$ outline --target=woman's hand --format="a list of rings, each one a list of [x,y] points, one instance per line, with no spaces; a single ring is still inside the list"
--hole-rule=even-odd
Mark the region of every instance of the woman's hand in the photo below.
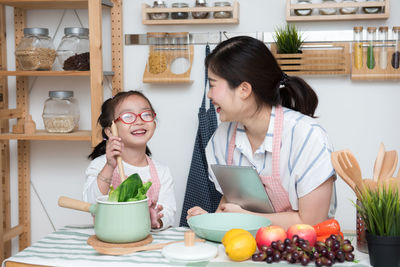
[[[202,207],[196,206],[191,208],[187,211],[187,216],[186,218],[187,220],[193,216],[195,216],[208,213],[208,212],[201,208]]]
[[[154,229],[158,229],[162,227],[162,223],[161,218],[163,217],[163,213],[160,212],[163,210],[163,206],[161,205],[157,205],[156,206],[157,202],[153,200],[151,200],[151,204],[150,204],[149,208],[151,223],[151,228]]]
[[[110,166],[113,169],[115,169],[117,165],[117,156],[120,156],[123,148],[123,143],[121,142],[121,138],[116,136],[110,136],[106,143],[106,160],[107,160],[106,164]]]
[[[241,213],[248,213],[248,211],[240,207],[239,205],[231,203],[221,203],[220,206],[220,212],[224,212]]]

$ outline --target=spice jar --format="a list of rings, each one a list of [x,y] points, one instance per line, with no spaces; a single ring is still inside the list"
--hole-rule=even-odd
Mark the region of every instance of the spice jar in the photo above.
[[[379,39],[381,43],[380,51],[379,56],[379,65],[381,69],[386,69],[387,67],[387,60],[388,56],[387,49],[388,42],[387,44],[388,36],[388,27],[386,26],[383,26],[379,27]]]
[[[188,71],[190,64],[189,41],[189,32],[175,32],[173,33],[169,33],[169,48],[171,56],[171,62],[170,69],[172,73],[177,74],[182,74]]]
[[[332,15],[336,14],[337,10],[336,8],[322,8],[318,10],[321,15]],[[334,0],[322,0],[322,3],[328,3],[333,4],[331,3],[336,3],[336,1]]]
[[[160,13],[149,13],[149,15],[150,19],[155,20],[161,20],[168,19],[169,15],[169,13],[167,12],[164,12]],[[163,1],[157,0],[159,1],[154,1],[153,4],[152,8],[167,8],[167,7],[164,1]]]
[[[171,18],[174,19],[187,19],[188,17],[188,12],[183,12],[179,11],[181,12],[172,12],[171,14]],[[187,3],[183,3],[177,2],[179,3],[174,3],[172,4],[172,8],[187,8],[188,6],[188,4]]]
[[[400,54],[400,26],[395,26],[397,27],[393,27],[393,38],[395,42],[395,52],[393,53],[391,62],[392,66],[394,69],[398,69],[399,68]]]
[[[312,9],[310,8],[306,8],[308,9],[295,9],[294,12],[297,16],[307,16],[312,14]],[[298,0],[297,3],[298,4],[312,4],[311,0]]]
[[[168,50],[168,41],[166,32],[151,32],[147,34],[149,45],[150,43],[150,48],[147,65],[148,67],[148,72],[155,74],[159,74],[164,72],[167,68],[167,58],[166,53]]]
[[[369,14],[373,14],[380,13],[382,11],[382,7],[380,6],[376,6],[378,7],[363,7],[362,9],[364,13]],[[366,0],[366,2],[378,2],[380,1],[374,0]]]
[[[367,30],[367,38],[368,42],[367,55],[367,66],[369,69],[373,69],[375,66],[375,62],[374,49],[376,38],[376,27],[368,27]]]
[[[353,35],[354,33],[353,42],[353,47],[354,61],[354,65],[356,69],[361,69],[363,64],[363,52],[362,43],[363,39],[362,37],[363,27],[359,26],[353,28]]]
[[[209,16],[209,12],[192,12],[192,17],[195,19],[204,19],[208,17]],[[195,7],[206,7],[207,5],[206,0],[196,0],[195,5]]]
[[[56,52],[51,38],[48,36],[49,32],[48,28],[24,28],[24,35],[16,49],[15,54],[20,66],[23,70],[51,70],[53,64],[56,57]]]
[[[49,98],[45,102],[42,116],[44,124],[46,131],[53,133],[67,133],[72,131],[78,128],[79,122],[79,109],[78,102],[73,96],[73,91],[49,91]]]
[[[232,12],[230,11],[218,11],[213,13],[213,17],[216,18],[220,19],[227,18],[231,18],[232,16]],[[215,2],[214,5],[216,7],[230,7],[231,5],[231,3],[229,2]]]
[[[345,15],[348,14],[354,14],[358,11],[358,7],[344,7],[339,9],[340,13]],[[343,0],[342,3],[355,3],[358,1],[354,0]]]
[[[64,28],[64,35],[57,49],[57,58],[59,62],[64,70],[75,70],[86,71],[90,70],[89,38],[88,36],[89,32],[89,28],[72,27]]]

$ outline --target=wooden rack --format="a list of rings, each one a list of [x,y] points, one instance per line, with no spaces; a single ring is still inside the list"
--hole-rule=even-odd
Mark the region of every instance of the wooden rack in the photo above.
[[[236,1],[234,1],[232,6],[220,7],[205,7],[171,8],[153,8],[146,4],[142,4],[142,23],[145,25],[173,25],[196,24],[239,24],[239,3]],[[190,17],[190,15],[188,19],[176,19],[154,20],[150,19],[149,14],[154,13],[170,13],[173,12],[187,12],[191,15],[191,12],[210,12],[209,18],[201,19],[194,19]],[[218,19],[212,17],[212,12],[217,12],[222,11],[232,12],[232,18],[224,18]]]
[[[112,62],[112,79],[113,95],[122,90],[123,79],[122,74],[122,0],[37,0],[0,0],[0,128],[0,169],[2,184],[0,191],[0,224],[0,257],[1,261],[11,255],[11,239],[19,237],[19,250],[25,249],[31,242],[30,205],[30,140],[53,140],[76,141],[87,141],[95,145],[101,140],[100,128],[97,124],[97,119],[100,113],[103,100],[103,77],[104,79],[102,52],[102,6],[110,7],[111,12]],[[82,72],[74,71],[23,71],[19,69],[13,70],[7,70],[7,51],[5,11],[5,6],[10,6],[14,8],[14,20],[15,44],[18,45],[23,36],[23,30],[26,26],[26,9],[55,9],[86,8],[88,12],[90,34],[89,38],[91,70]],[[67,134],[56,134],[48,133],[43,130],[36,130],[29,111],[29,96],[28,79],[33,76],[59,76],[64,77],[87,76],[90,80],[91,110],[91,131],[77,131]],[[19,217],[17,226],[11,228],[10,191],[10,151],[9,140],[17,140],[18,170],[18,211]],[[8,103],[8,89],[7,80],[8,76],[16,76],[16,87],[9,90],[16,90],[16,108],[10,109]],[[11,118],[16,118],[17,122],[10,133],[8,125]]]
[[[389,6],[389,0],[376,1],[370,2],[348,2],[332,3],[294,4],[291,2],[295,0],[286,0],[286,21],[291,22],[314,21],[324,21],[347,20],[356,20],[379,19],[385,19],[389,18],[390,13]],[[365,14],[360,10],[364,7],[382,7],[382,12],[374,14]],[[322,8],[336,8],[338,12],[334,15],[320,15],[318,10]],[[354,14],[340,14],[339,9],[345,7],[354,7],[358,8],[358,12]],[[312,14],[307,16],[297,16],[293,11],[297,9],[312,9]]]

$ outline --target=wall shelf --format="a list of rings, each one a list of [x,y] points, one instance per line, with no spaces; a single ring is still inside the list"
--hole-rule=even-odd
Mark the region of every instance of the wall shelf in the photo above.
[[[91,141],[91,131],[87,130],[88,131],[81,130],[66,134],[54,133],[49,133],[44,130],[36,130],[35,134],[23,134],[5,133],[1,133],[0,136],[0,140],[7,140],[11,139],[16,140],[35,140],[52,141],[50,140],[57,141]]]
[[[88,0],[31,0],[0,0],[0,4],[14,7],[24,9],[88,9]],[[108,0],[101,0],[103,6],[113,7],[113,3]]]
[[[236,1],[234,1],[232,6],[224,7],[199,7],[177,8],[153,8],[146,4],[142,4],[142,23],[145,25],[165,25],[204,24],[239,24],[239,3]],[[176,19],[154,20],[150,19],[149,14],[154,13],[160,13],[183,12],[188,12],[189,14],[192,12],[217,12],[220,11],[225,11],[232,12],[232,18],[219,19],[213,18],[211,13],[209,18],[203,19],[194,19],[190,17],[190,15],[188,19]]]
[[[0,70],[0,76],[26,76],[30,77],[45,76],[85,76],[89,77],[90,75],[90,71],[5,71]],[[103,72],[104,77],[105,76],[113,76],[115,72],[109,71]]]
[[[318,21],[324,21],[347,20],[357,20],[380,19],[385,19],[389,18],[390,12],[389,4],[389,0],[377,1],[370,2],[338,3],[330,3],[308,4],[293,4],[292,1],[294,0],[286,0],[286,21],[291,22]],[[360,10],[364,7],[382,7],[382,12],[374,14],[365,14]],[[335,8],[339,11],[334,15],[320,15],[318,11],[321,8]],[[339,9],[345,7],[354,7],[358,8],[358,12],[355,14],[340,14]],[[312,14],[307,16],[297,16],[293,11],[297,9],[312,9]]]

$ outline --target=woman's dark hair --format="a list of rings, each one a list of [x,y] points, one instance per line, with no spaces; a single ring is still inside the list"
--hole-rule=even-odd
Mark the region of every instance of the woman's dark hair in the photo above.
[[[87,157],[92,160],[106,153],[106,144],[108,137],[105,132],[106,128],[111,126],[114,119],[115,109],[120,103],[128,97],[134,95],[139,96],[145,99],[149,104],[152,111],[155,112],[155,111],[150,102],[148,98],[142,93],[138,91],[131,90],[129,91],[125,91],[117,93],[114,97],[108,99],[102,104],[101,109],[101,113],[98,119],[98,123],[102,126],[102,134],[103,140],[94,148],[92,153]],[[151,152],[146,145],[146,155],[151,156]]]
[[[242,82],[249,82],[256,97],[257,108],[261,108],[265,104],[272,106],[279,105],[301,112],[303,114],[313,117],[318,104],[318,97],[314,91],[302,78],[295,76],[287,76],[281,69],[271,52],[263,42],[251,37],[245,36],[238,36],[227,40],[219,44],[206,58],[205,63],[206,67],[218,76],[226,80],[231,89],[237,88]]]

